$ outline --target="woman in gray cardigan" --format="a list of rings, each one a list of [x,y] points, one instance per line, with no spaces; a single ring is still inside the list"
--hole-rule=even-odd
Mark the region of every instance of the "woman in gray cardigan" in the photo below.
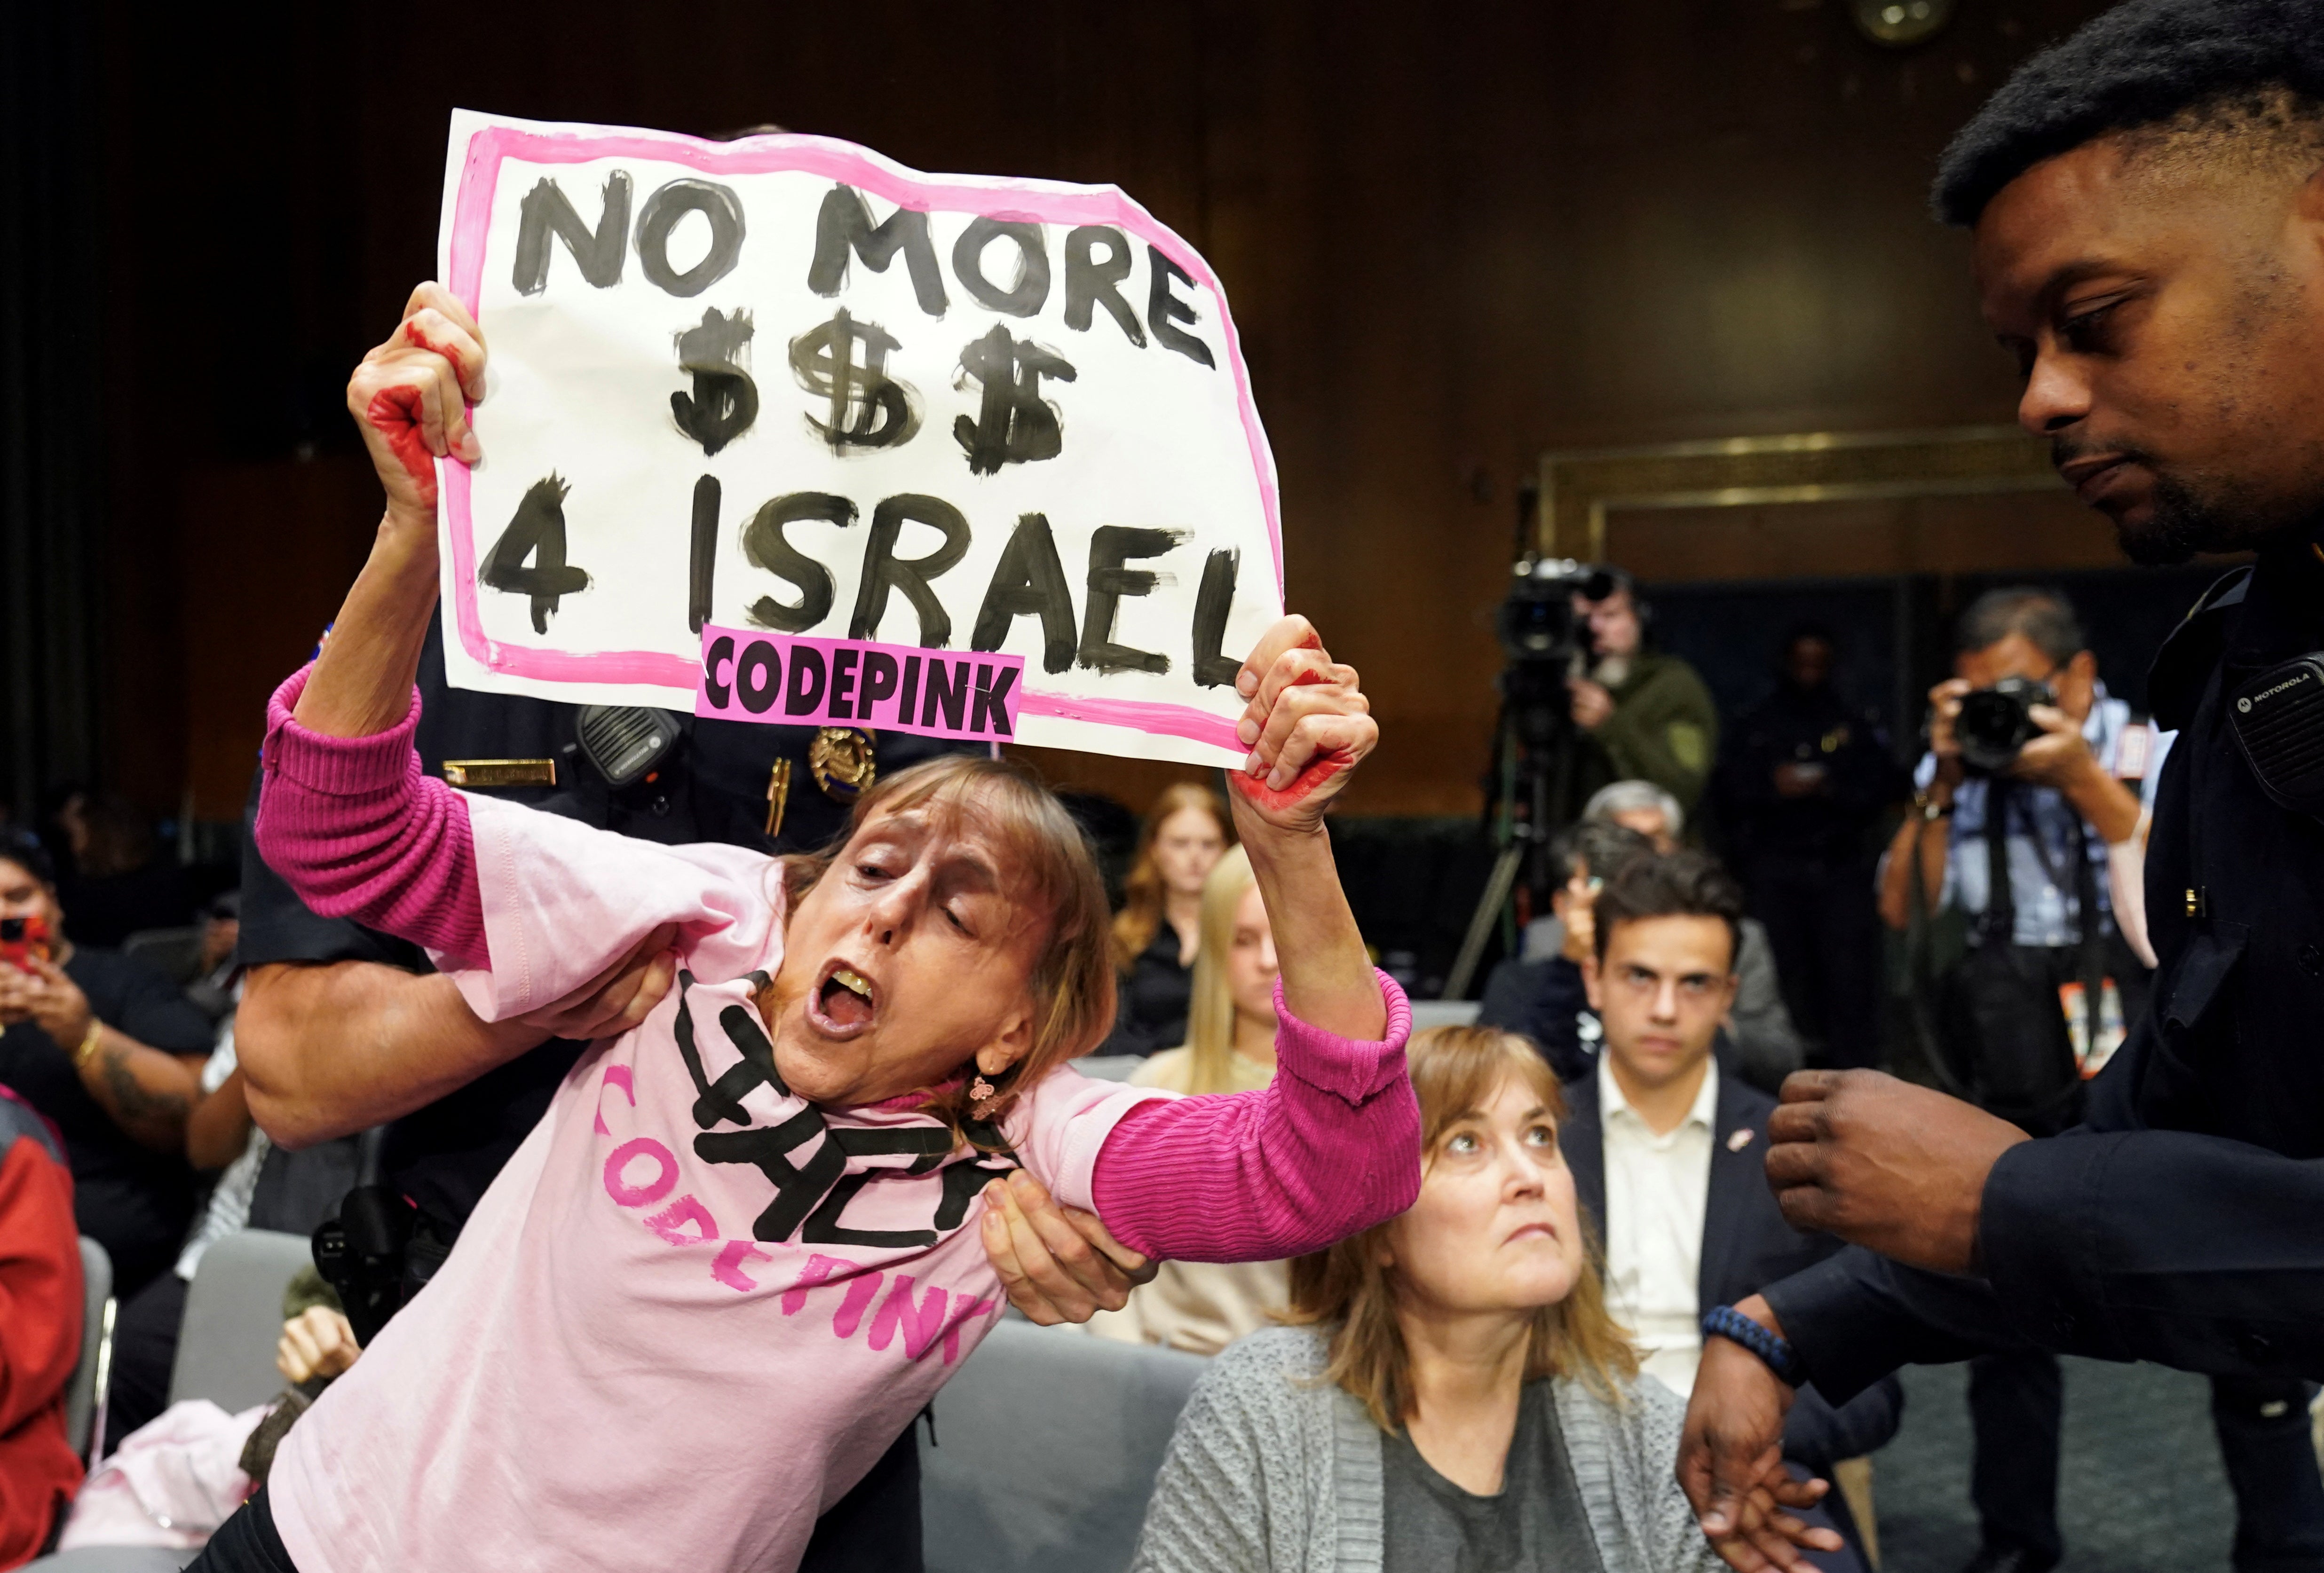
[[[1659,1384],[1640,1377],[1624,1331],[1611,1320],[1555,1136],[1563,1103],[1548,1067],[1526,1040],[1489,1028],[1442,1028],[1415,1035],[1406,1054],[1421,1107],[1426,1156],[1422,1194],[1408,1213],[1292,1265],[1293,1325],[1251,1335],[1214,1359],[1181,1417],[1147,1514],[1134,1569],[1146,1573],[1392,1573],[1546,1568],[1561,1573],[1681,1573],[1720,1566],[1673,1476],[1683,1406]],[[1801,1528],[1792,1538],[1822,1550],[1831,1532]]]

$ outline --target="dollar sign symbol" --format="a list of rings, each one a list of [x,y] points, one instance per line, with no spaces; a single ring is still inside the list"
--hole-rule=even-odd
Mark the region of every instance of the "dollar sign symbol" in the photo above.
[[[739,309],[730,317],[715,308],[706,309],[701,324],[678,334],[676,341],[681,369],[693,376],[693,393],[675,392],[670,396],[674,418],[682,433],[701,445],[706,456],[714,455],[754,422],[760,403],[754,382],[740,365],[741,355],[754,334],[750,314]]]
[[[885,374],[886,357],[900,346],[897,339],[874,322],[856,322],[844,308],[828,322],[790,340],[789,359],[795,377],[804,391],[828,398],[828,421],[807,415],[807,423],[839,454],[853,448],[889,448],[908,440],[918,428],[919,417],[910,388]]]
[[[979,417],[958,416],[953,428],[973,474],[992,475],[1005,464],[1031,462],[1056,456],[1062,449],[1061,419],[1055,406],[1038,395],[1041,377],[1065,382],[1075,380],[1076,369],[1056,354],[1029,341],[1017,342],[1004,326],[997,326],[964,348],[961,359],[963,380],[973,379],[982,386]]]

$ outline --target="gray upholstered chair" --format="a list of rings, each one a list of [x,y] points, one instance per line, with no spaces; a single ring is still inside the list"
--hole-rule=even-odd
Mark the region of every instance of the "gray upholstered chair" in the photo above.
[[[1183,1352],[1096,1338],[1073,1328],[1043,1328],[1013,1318],[999,1323],[932,1405],[936,1445],[922,1447],[925,1565],[929,1573],[986,1573],[997,1568],[1021,1573],[1111,1573],[1130,1564],[1151,1490],[1180,1412],[1207,1362]]]
[[[102,1398],[108,1378],[115,1310],[112,1265],[108,1255],[98,1243],[84,1235],[78,1242],[84,1277],[84,1318],[79,1355],[67,1388],[66,1416],[68,1438],[74,1449],[87,1461],[103,1446]]]
[[[204,1254],[189,1292],[170,1389],[170,1402],[207,1398],[231,1414],[267,1401],[282,1390],[283,1380],[273,1363],[281,1331],[283,1294],[293,1274],[311,1259],[309,1240],[295,1235],[248,1229],[214,1242]],[[88,1547],[57,1554],[30,1564],[25,1573],[175,1573],[198,1553],[136,1547]],[[109,1291],[110,1264],[104,1271]]]

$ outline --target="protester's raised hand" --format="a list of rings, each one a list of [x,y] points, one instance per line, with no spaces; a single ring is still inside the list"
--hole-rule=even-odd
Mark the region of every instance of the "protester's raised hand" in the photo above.
[[[1794,1394],[1755,1354],[1723,1338],[1706,1338],[1682,1435],[1677,1477],[1717,1555],[1742,1573],[1809,1568],[1801,1549],[1837,1550],[1842,1542],[1831,1530],[1809,1527],[1795,1513],[1812,1506],[1828,1492],[1827,1482],[1794,1480],[1780,1456],[1784,1421]],[[1738,1309],[1764,1311],[1764,1303],[1755,1298]]]
[[[1376,746],[1379,732],[1354,668],[1333,661],[1308,620],[1296,615],[1281,619],[1264,634],[1238,674],[1237,690],[1248,701],[1237,734],[1250,754],[1244,769],[1228,772],[1244,807],[1274,828],[1303,832],[1319,829],[1328,802],[1343,789],[1354,767]]]
[[[986,1185],[982,1240],[1011,1305],[1039,1326],[1086,1322],[1100,1310],[1120,1310],[1127,1303],[1130,1289],[1152,1280],[1159,1265],[1115,1241],[1093,1213],[1059,1205],[1036,1179],[1021,1170]]]
[[[486,357],[482,331],[464,306],[443,285],[430,281],[416,288],[393,334],[366,354],[348,384],[347,401],[387,494],[389,513],[399,521],[433,529],[436,505],[435,456],[445,455],[473,464],[482,456],[466,410],[484,394]]]

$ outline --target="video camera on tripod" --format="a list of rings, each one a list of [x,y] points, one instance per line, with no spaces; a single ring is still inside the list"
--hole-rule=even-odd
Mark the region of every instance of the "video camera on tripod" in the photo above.
[[[1512,567],[1510,586],[1496,615],[1495,630],[1508,659],[1496,683],[1501,697],[1485,819],[1502,847],[1445,986],[1445,998],[1463,997],[1493,930],[1522,872],[1536,890],[1544,886],[1548,836],[1574,815],[1579,748],[1567,681],[1596,657],[1587,617],[1575,602],[1601,602],[1628,582],[1615,568],[1537,554],[1529,546],[1536,491],[1526,486],[1518,498],[1518,554]]]

